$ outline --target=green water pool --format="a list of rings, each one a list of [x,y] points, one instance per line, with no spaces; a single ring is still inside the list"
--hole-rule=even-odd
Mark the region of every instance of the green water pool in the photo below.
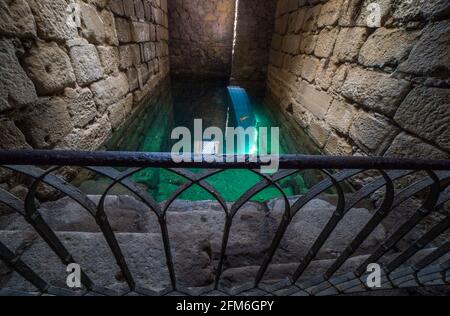
[[[159,93],[149,100],[143,108],[132,116],[128,122],[119,130],[115,132],[107,144],[107,149],[111,151],[162,152],[170,152],[176,141],[170,139],[173,128],[183,126],[193,131],[195,119],[203,119],[203,129],[213,126],[218,127],[224,130],[228,127],[234,127],[238,124],[230,117],[230,103],[228,99],[226,82],[217,81],[197,82],[173,80],[161,87]],[[258,127],[280,127],[280,153],[318,154],[319,152],[309,138],[299,129],[292,129],[286,119],[276,108],[265,103],[263,96],[258,96],[251,91],[247,91],[250,98],[252,110],[255,116]],[[158,202],[166,200],[171,197],[182,184],[187,180],[171,171],[163,169],[147,168],[131,176],[132,181],[145,188]],[[209,177],[206,181],[227,201],[235,201],[249,189],[261,180],[262,176],[249,170],[230,169]],[[321,175],[312,171],[307,171],[294,175],[279,182],[280,187],[289,196],[303,194],[313,185],[322,179]],[[88,194],[97,194],[109,184],[110,180],[97,176],[81,182],[80,188]],[[208,192],[195,184],[177,198],[195,201],[215,199]],[[270,187],[254,196],[253,201],[266,201],[283,195],[274,187]],[[189,170],[194,173],[202,170]],[[121,193],[127,193],[117,189]]]

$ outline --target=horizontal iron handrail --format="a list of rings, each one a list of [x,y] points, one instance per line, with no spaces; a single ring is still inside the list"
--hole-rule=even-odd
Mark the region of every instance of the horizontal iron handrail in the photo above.
[[[174,162],[170,153],[119,152],[104,152],[100,151],[96,152],[57,150],[0,150],[0,165],[12,164],[17,165],[43,165],[66,166],[100,166],[123,167],[192,168],[222,168],[227,169],[231,168],[256,169],[266,165],[264,156],[259,157],[246,155],[244,162],[235,161],[236,156],[225,155],[221,156],[204,156],[200,162],[188,162],[178,163]],[[385,170],[450,170],[450,160],[426,160],[405,158],[338,156],[298,155],[279,155],[279,169],[362,169]],[[213,160],[204,158],[221,157],[223,161],[207,162]],[[231,157],[234,162],[227,162]]]

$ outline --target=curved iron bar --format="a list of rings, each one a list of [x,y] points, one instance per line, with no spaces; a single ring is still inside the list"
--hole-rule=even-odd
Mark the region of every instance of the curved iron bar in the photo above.
[[[27,175],[35,179],[26,197],[24,202],[18,199],[7,191],[0,189],[0,202],[2,202],[13,209],[30,224],[58,257],[63,264],[67,265],[76,262],[73,257],[51,228],[45,221],[40,213],[37,209],[35,203],[35,191],[40,181],[54,171],[55,168],[51,168],[47,171],[41,170],[41,176],[34,177],[39,170],[38,168],[34,168],[34,175]],[[81,270],[81,282],[87,289],[92,290],[96,288],[100,291],[104,290],[96,286],[83,270]]]
[[[363,171],[362,170],[344,171],[337,174],[336,177],[331,175],[327,170],[321,170],[328,178],[323,180],[316,185],[305,195],[299,198],[290,208],[290,212],[289,216],[283,216],[271,245],[262,265],[261,266],[257,274],[255,281],[255,286],[258,286],[261,281],[275,254],[289,225],[293,218],[301,208],[311,201],[319,195],[338,183],[347,179]],[[338,191],[341,189],[339,185]]]
[[[84,194],[82,192],[58,177],[56,177],[50,173],[62,168],[60,166],[49,169],[50,172],[44,172],[45,176],[36,174],[40,169],[35,167],[29,168],[25,168],[22,166],[3,166],[6,168],[32,177],[36,179],[33,184],[26,198],[25,205],[26,212],[30,212],[30,217],[32,217],[37,211],[35,204],[35,193],[40,181],[63,193],[81,205],[95,220],[99,226],[115,258],[117,263],[123,274],[131,290],[134,288],[134,282],[120,248],[109,223],[104,215],[97,216],[97,212],[95,204]],[[57,237],[51,229],[47,232],[52,237],[52,241],[62,245],[62,243],[54,237]],[[36,216],[31,219],[39,223],[44,222],[40,216]],[[73,260],[72,256],[64,258],[64,260]],[[43,234],[43,238],[48,236],[47,234]],[[63,251],[62,250],[59,246],[59,251]],[[84,279],[88,282],[89,279]]]
[[[231,230],[233,219],[240,209],[253,197],[265,189],[273,185],[282,194],[285,204],[285,216],[290,213],[290,204],[287,196],[277,182],[282,180],[300,171],[290,171],[282,170],[270,176],[264,175],[254,170],[249,170],[263,178],[265,182],[259,182],[250,188],[232,205],[230,214],[226,218],[223,239],[222,237],[221,253],[216,275],[215,289],[219,287],[220,278],[226,256],[226,251],[229,239],[229,234]]]
[[[416,211],[413,216],[404,223],[375,250],[372,255],[355,270],[356,276],[361,276],[365,271],[368,264],[376,262],[389,251],[394,248],[397,243],[421,221],[425,217],[434,210],[439,198],[440,188],[440,181],[434,172],[428,171],[429,178],[424,179],[409,186],[398,194],[392,206],[393,209],[402,203],[412,196],[422,191],[431,185],[431,189],[426,200]]]

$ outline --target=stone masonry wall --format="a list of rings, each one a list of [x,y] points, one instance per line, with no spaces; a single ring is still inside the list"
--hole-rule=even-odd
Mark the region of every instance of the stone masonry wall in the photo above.
[[[0,149],[23,148],[97,150],[169,73],[168,53],[168,24],[166,0],[89,0],[82,1],[49,0],[0,0]],[[71,18],[72,23],[66,23]]]
[[[169,0],[170,48],[170,53],[171,71],[173,75],[194,75],[200,77],[213,77],[228,78],[230,75],[235,13],[235,0]]]
[[[239,0],[237,21],[236,36],[233,59],[231,79],[232,83],[237,85],[263,88],[265,84],[267,76],[267,69],[269,58],[271,42],[274,28],[274,14],[277,3],[277,0]]]
[[[397,0],[344,0],[316,1],[278,0],[268,79],[268,89],[267,98],[275,104],[281,104],[282,110],[304,128],[325,153],[340,155],[375,155],[430,158],[449,158],[450,148],[450,19],[450,2],[446,0],[411,1]],[[381,26],[369,27],[372,16],[368,10],[375,4],[380,5]]]

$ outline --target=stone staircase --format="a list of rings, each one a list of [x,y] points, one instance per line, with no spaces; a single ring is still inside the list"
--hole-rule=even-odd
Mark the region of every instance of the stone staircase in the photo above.
[[[204,287],[214,284],[214,274],[219,260],[225,220],[224,212],[217,202],[195,202],[177,201],[168,209],[167,222],[177,283],[185,287]],[[108,196],[104,205],[107,215],[131,272],[138,286],[155,290],[162,290],[171,286],[158,219],[147,206],[130,196]],[[127,285],[104,237],[91,215],[70,198],[63,198],[57,201],[41,204],[39,210],[45,220],[95,284],[115,290],[126,291]],[[249,202],[243,206],[234,219],[229,239],[220,285],[231,288],[253,281],[283,215],[284,209],[284,200],[274,200],[264,204]],[[323,199],[316,199],[307,204],[294,219],[287,231],[264,278],[263,282],[273,282],[291,276],[335,210],[335,206]],[[66,288],[67,269],[35,230],[17,214],[0,216],[0,241],[6,245],[45,280],[58,287]],[[354,208],[347,214],[322,248],[302,278],[314,277],[322,274],[345,248],[371,216],[371,211],[363,208]],[[387,236],[387,231],[381,224],[359,248],[354,257],[347,261],[337,274],[349,272],[367,259],[367,255]],[[0,287],[30,292],[37,291],[29,282],[0,263]],[[414,256],[415,261],[431,252],[430,248]],[[88,196],[93,202],[98,203],[100,196]]]

